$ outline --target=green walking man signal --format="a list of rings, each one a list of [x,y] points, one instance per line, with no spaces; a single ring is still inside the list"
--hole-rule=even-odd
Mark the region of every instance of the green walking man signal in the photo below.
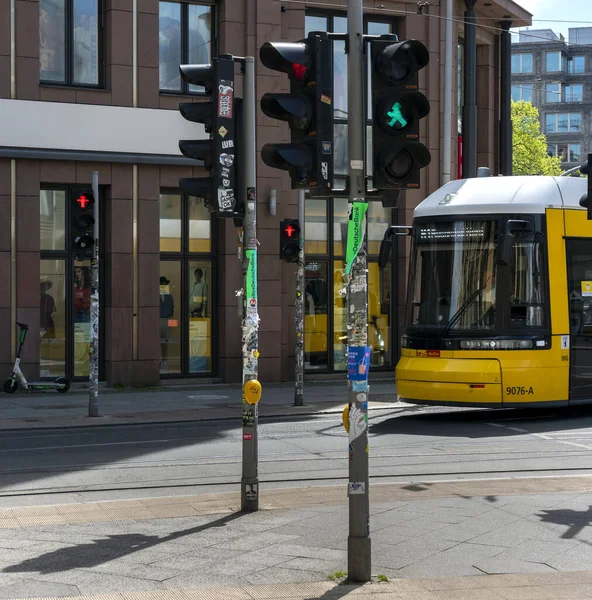
[[[397,129],[402,129],[407,126],[408,122],[404,117],[402,111],[400,102],[396,102],[391,108],[390,112],[387,112],[387,116],[390,117],[390,121],[388,122],[388,126]],[[400,127],[396,127],[398,123]]]

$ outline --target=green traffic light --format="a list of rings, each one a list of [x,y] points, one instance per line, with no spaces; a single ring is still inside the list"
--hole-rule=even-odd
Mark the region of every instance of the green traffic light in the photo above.
[[[387,123],[388,127],[396,128],[397,124],[399,125],[398,129],[402,129],[407,126],[408,122],[403,115],[401,103],[397,101],[386,114],[390,119]]]

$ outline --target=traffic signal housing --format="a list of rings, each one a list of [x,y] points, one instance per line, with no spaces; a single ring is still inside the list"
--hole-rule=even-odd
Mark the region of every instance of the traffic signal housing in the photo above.
[[[391,35],[371,40],[371,76],[373,179],[373,187],[380,190],[420,188],[420,169],[428,165],[431,159],[428,149],[419,142],[419,120],[429,114],[430,108],[429,101],[418,89],[418,72],[429,63],[429,53],[425,45],[416,40],[395,41]]]
[[[95,245],[94,228],[95,220],[93,216],[93,211],[95,199],[91,189],[78,192],[74,196],[74,200],[71,206],[71,226],[70,230],[72,247],[77,260],[87,260],[92,259],[94,253]]]
[[[206,205],[220,216],[234,217],[237,193],[237,162],[238,158],[236,154],[237,134],[234,89],[234,60],[230,57],[216,57],[208,64],[180,65],[179,70],[183,79],[191,84],[204,86],[209,99],[205,102],[181,103],[179,109],[183,117],[189,121],[203,124],[210,138],[197,140],[179,140],[179,147],[183,155],[189,158],[203,161],[209,173],[208,177],[192,178],[180,178],[179,184],[183,192],[189,195],[204,198]]]
[[[262,160],[270,167],[289,171],[292,189],[309,189],[312,196],[330,196],[333,177],[333,53],[332,42],[325,32],[311,32],[306,39],[292,43],[264,43],[260,50],[260,58],[263,64],[270,69],[289,74],[290,93],[265,93],[261,100],[261,111],[270,118],[288,122],[290,128],[290,143],[266,143],[261,150]]]
[[[289,262],[297,262],[300,250],[300,227],[298,219],[285,219],[280,224],[280,259]]]
[[[592,152],[588,156],[587,162],[580,168],[580,172],[585,175],[587,175],[587,192],[580,200],[580,205],[587,208],[587,219],[592,221],[592,179],[591,175],[592,157]]]

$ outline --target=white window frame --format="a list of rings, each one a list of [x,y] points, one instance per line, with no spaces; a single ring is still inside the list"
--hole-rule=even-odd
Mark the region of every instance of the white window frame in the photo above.
[[[571,83],[569,84],[564,84],[562,98],[563,96],[563,102],[574,103],[579,103],[583,102],[583,98],[584,88],[583,83]],[[568,99],[567,95],[567,91],[575,86],[580,86],[581,90],[580,99],[578,100]],[[574,96],[571,93],[570,96]]]
[[[545,72],[561,72],[563,69],[563,64],[562,55],[561,51],[549,51],[545,52]],[[559,64],[557,69],[549,69],[548,66],[548,59],[550,55],[559,55]]]
[[[560,82],[545,82],[545,103],[556,103],[562,101],[562,87]],[[558,91],[548,91],[548,85],[553,85],[558,86]],[[553,100],[549,100],[549,97],[555,98]],[[551,94],[551,96],[548,95]]]
[[[519,59],[520,69],[517,71],[511,71],[514,73],[532,73],[533,71],[533,57],[532,53],[517,53],[512,55],[513,57],[518,55]],[[523,66],[523,57],[525,56],[530,56],[531,60],[530,70],[528,71],[524,71]]]
[[[586,55],[575,55],[567,58],[567,70],[569,74],[576,73],[584,73],[586,69]],[[581,58],[583,61],[583,67],[581,71],[579,69],[578,71],[574,70],[575,58]]]
[[[582,128],[582,117],[580,112],[549,112],[545,114],[545,119],[544,132],[554,134],[558,133],[561,134],[573,132],[580,133]],[[567,115],[567,131],[558,131],[558,119],[559,115]],[[547,131],[547,118],[552,115],[555,116],[555,127],[553,131]],[[579,128],[571,130],[571,115],[579,115]]]

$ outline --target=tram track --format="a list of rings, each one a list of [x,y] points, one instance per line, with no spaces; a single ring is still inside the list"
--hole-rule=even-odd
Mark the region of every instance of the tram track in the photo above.
[[[80,432],[69,431],[66,435],[6,436],[0,451],[0,500],[37,497],[36,502],[58,498],[66,500],[104,496],[148,495],[203,494],[230,490],[239,486],[242,457],[239,450],[240,432],[235,429],[206,430],[199,425],[195,436],[188,426],[178,429],[161,427],[129,428],[124,436],[114,439],[110,430],[95,432],[83,442]],[[370,432],[370,480],[376,483],[411,483],[415,485],[440,480],[519,478],[571,475],[592,476],[592,420],[553,419],[546,425],[538,418],[524,420],[524,429],[498,423],[506,419],[478,418],[459,427],[455,416],[434,414],[418,422],[393,420],[391,413],[374,420]],[[341,485],[348,480],[347,435],[338,423],[328,427],[327,418],[321,417],[308,422],[289,421],[260,427],[259,483],[269,488]],[[590,446],[573,442],[588,441]]]
[[[68,494],[84,494],[112,492],[121,492],[138,490],[147,491],[153,490],[197,489],[221,486],[240,486],[240,479],[233,479],[214,481],[190,482],[180,478],[166,483],[162,480],[154,480],[136,485],[123,484],[119,486],[111,486],[88,484],[84,486],[67,486],[42,490],[38,488],[24,488],[10,492],[0,492],[0,498],[14,498],[32,496],[56,496]],[[455,477],[459,480],[470,479],[495,478],[547,476],[560,473],[567,474],[592,475],[592,468],[578,467],[560,468],[522,469],[485,470],[473,471],[441,471],[399,474],[386,473],[374,475],[370,474],[370,480],[395,480],[399,483],[428,484],[430,480],[424,481],[420,478],[436,477],[440,478]],[[339,476],[273,479],[259,478],[260,485],[271,484],[282,484],[332,482],[347,481],[349,475],[337,475]]]

